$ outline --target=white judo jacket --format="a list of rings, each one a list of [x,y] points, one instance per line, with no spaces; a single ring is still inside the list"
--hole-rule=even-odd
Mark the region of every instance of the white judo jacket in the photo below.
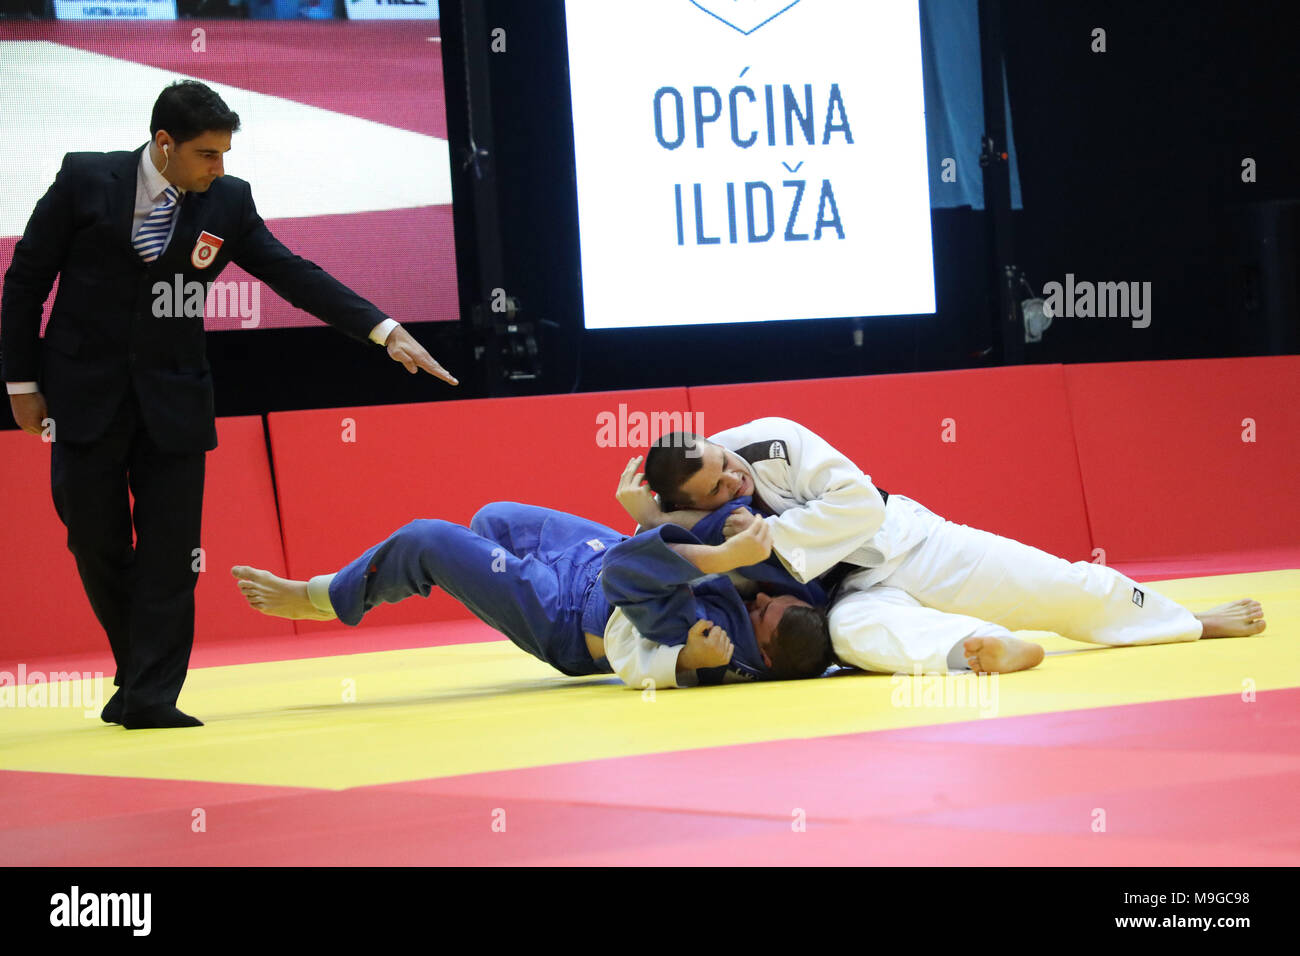
[[[890,495],[888,504],[867,474],[813,431],[787,419],[768,416],[709,436],[709,440],[735,453],[748,464],[757,496],[773,514],[765,519],[771,527],[775,552],[795,578],[805,584],[842,562],[874,569],[895,561],[923,540],[927,534],[901,496]]]
[[[889,494],[887,503],[868,475],[818,435],[798,423],[770,416],[712,435],[709,440],[733,452],[748,464],[758,498],[775,514],[766,518],[773,531],[774,551],[796,579],[805,584],[842,562],[876,570],[881,577],[927,536],[926,527],[916,516],[924,508],[901,495]],[[668,688],[693,684],[693,673],[679,682],[675,664],[683,646],[667,646],[642,637],[617,607],[606,626],[604,636],[606,655],[614,671],[630,688]],[[878,575],[862,576],[864,585]]]

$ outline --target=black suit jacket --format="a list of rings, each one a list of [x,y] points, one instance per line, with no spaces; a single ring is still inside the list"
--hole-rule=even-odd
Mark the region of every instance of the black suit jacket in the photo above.
[[[56,440],[91,442],[103,434],[128,388],[134,388],[150,435],[163,448],[180,454],[216,448],[213,393],[202,318],[155,314],[155,284],[200,281],[206,288],[231,260],[299,308],[362,341],[387,316],[313,263],[294,254],[274,237],[256,211],[248,182],[230,175],[216,179],[206,192],[186,192],[169,245],[160,257],[146,266],[131,244],[140,148],[130,152],[68,153],[53,185],[37,204],[6,272],[0,308],[0,375],[6,382],[38,380],[54,423]],[[190,257],[203,230],[225,240],[207,268],[195,267]],[[57,275],[60,284],[43,341],[39,335],[42,308]]]

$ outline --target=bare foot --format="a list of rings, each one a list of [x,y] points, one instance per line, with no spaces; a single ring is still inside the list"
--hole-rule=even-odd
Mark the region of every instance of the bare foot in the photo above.
[[[963,641],[963,650],[968,664],[976,673],[1007,673],[1031,668],[1038,665],[1044,659],[1044,651],[1040,645],[1016,638],[973,637]]]
[[[1194,615],[1203,625],[1202,638],[1213,638],[1247,636],[1258,634],[1264,631],[1266,626],[1261,605],[1252,599],[1242,599],[1235,602],[1227,603]]]
[[[297,620],[332,620],[336,618],[335,614],[318,610],[311,602],[307,594],[307,582],[283,579],[266,571],[245,566],[234,566],[230,571],[237,580],[240,592],[254,609],[268,615]]]

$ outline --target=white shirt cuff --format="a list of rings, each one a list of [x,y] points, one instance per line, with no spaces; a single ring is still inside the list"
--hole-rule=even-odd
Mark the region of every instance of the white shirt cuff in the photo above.
[[[321,612],[335,614],[329,595],[329,588],[336,574],[315,575],[309,579],[307,586],[308,597],[314,607]]]
[[[663,689],[679,686],[676,670],[677,659],[685,645],[667,646],[643,637],[632,625],[620,607],[615,609],[606,624],[604,635],[606,657],[612,669],[629,688],[643,689],[647,686]]]
[[[34,381],[29,382],[10,382],[6,383],[7,391],[8,395],[27,394],[35,393],[39,391],[38,383]]]
[[[369,334],[369,338],[377,344],[381,345],[385,345],[388,337],[393,329],[397,328],[400,324],[395,320],[389,317],[374,327]]]

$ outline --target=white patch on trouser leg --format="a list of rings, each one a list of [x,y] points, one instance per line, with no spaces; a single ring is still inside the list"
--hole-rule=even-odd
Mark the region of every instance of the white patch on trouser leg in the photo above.
[[[336,574],[317,575],[308,580],[307,589],[308,597],[314,607],[319,611],[327,613],[336,613],[329,597],[329,587]]]
[[[1069,562],[1023,543],[945,521],[881,584],[906,590],[925,606],[954,613],[970,615],[1015,630],[1046,630],[1083,642],[1112,645],[1134,645],[1197,640],[1202,626],[1189,611],[1145,586],[1141,605],[1132,600],[1136,583],[1111,568],[1086,562]]]

